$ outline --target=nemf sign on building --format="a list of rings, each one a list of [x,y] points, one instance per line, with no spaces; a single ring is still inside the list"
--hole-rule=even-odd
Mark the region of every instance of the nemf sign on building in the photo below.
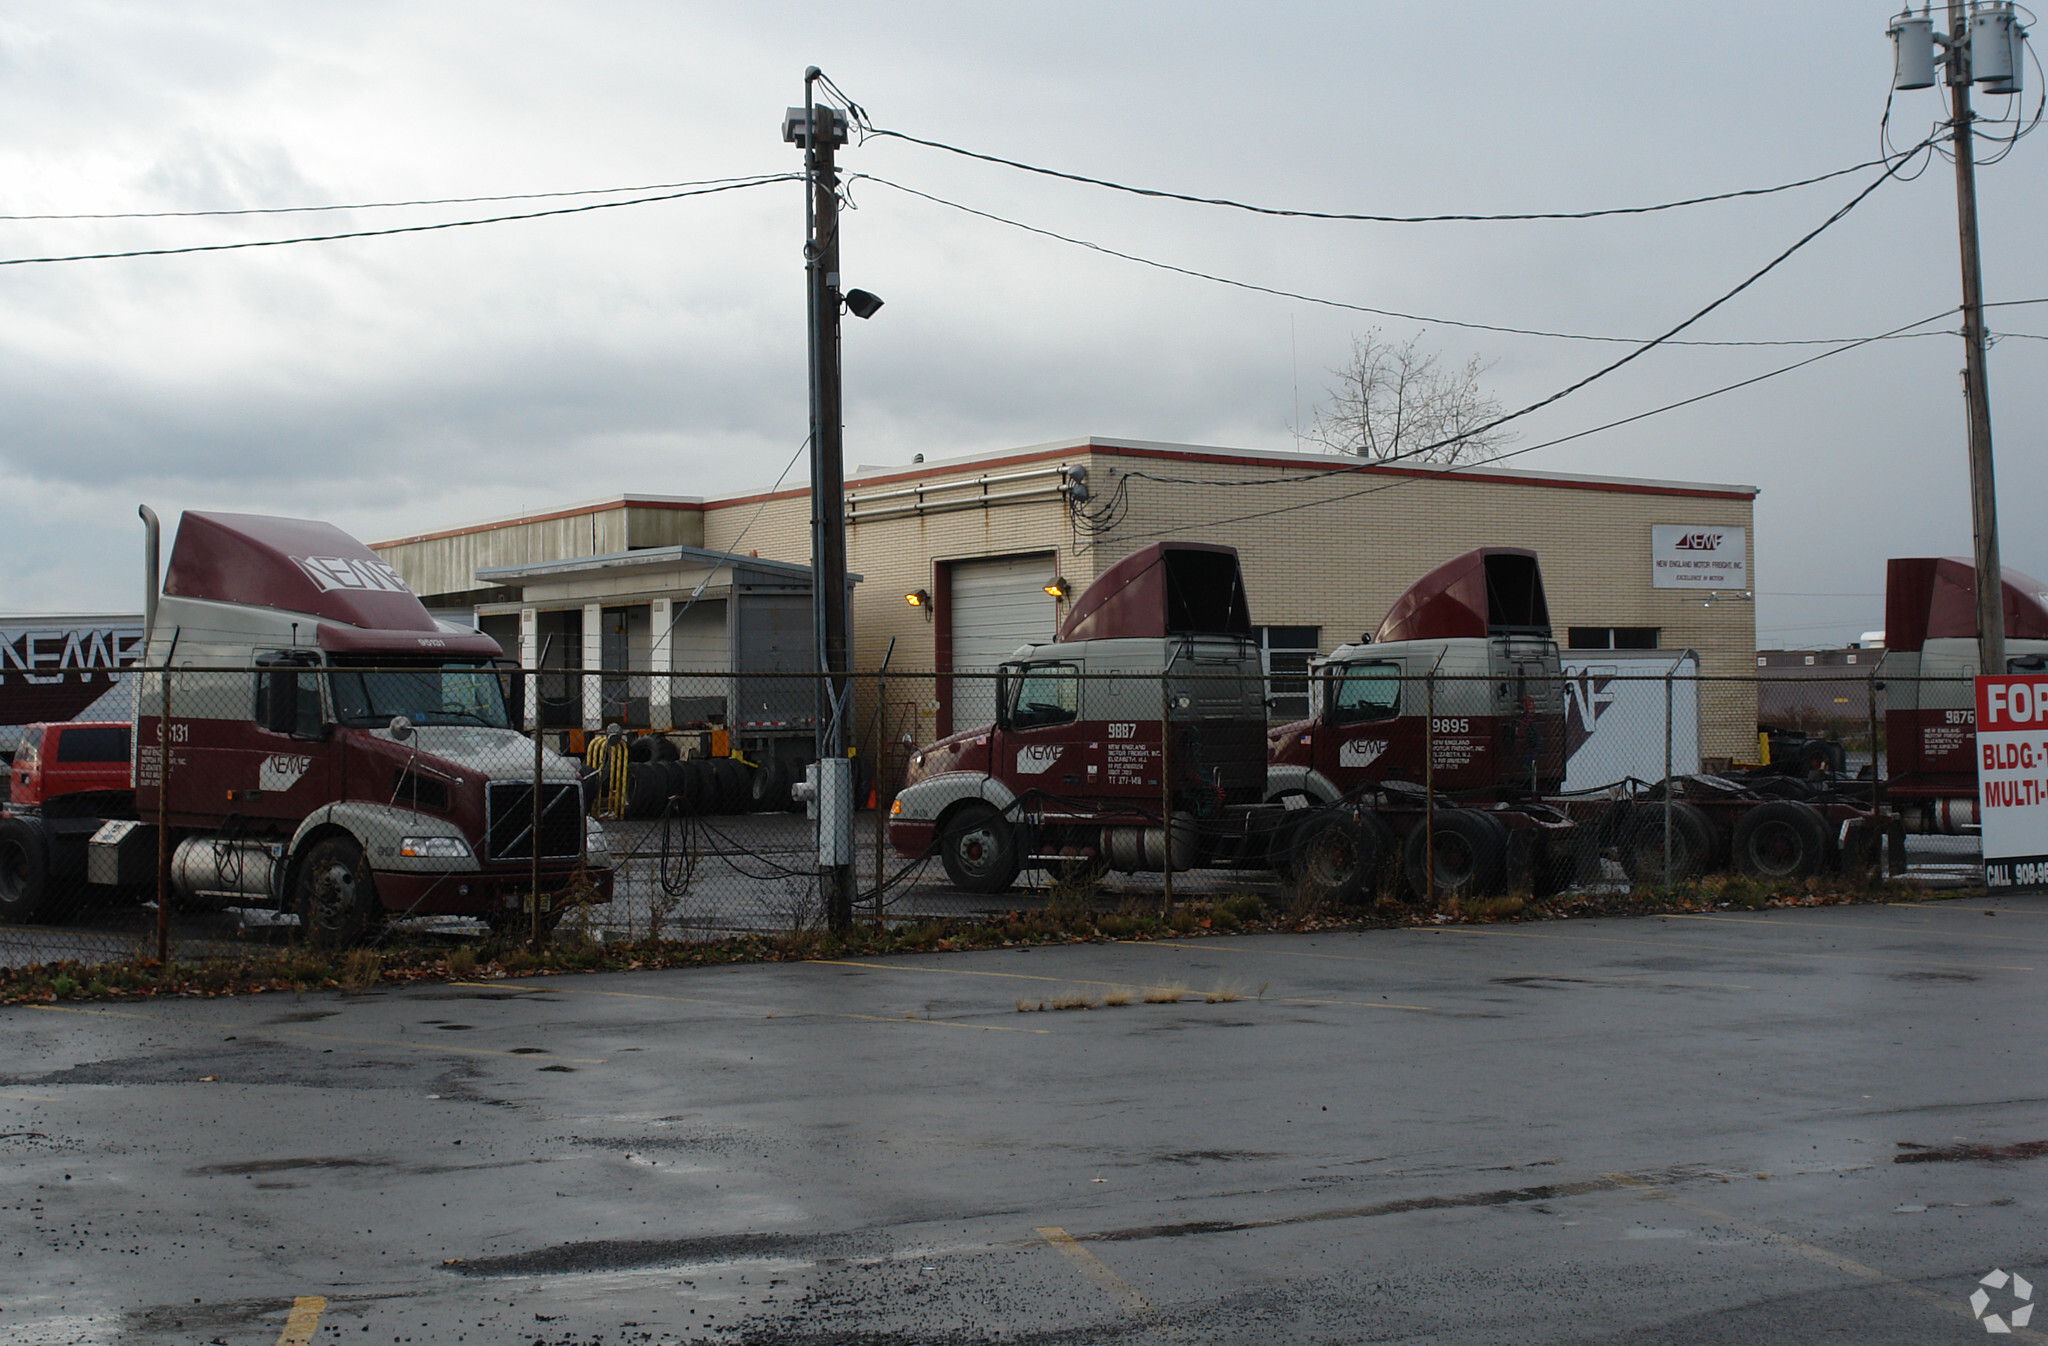
[[[1745,590],[1750,588],[1747,561],[1747,529],[1742,527],[1677,525],[1661,524],[1652,527],[1653,586],[1659,588],[1701,588]]]

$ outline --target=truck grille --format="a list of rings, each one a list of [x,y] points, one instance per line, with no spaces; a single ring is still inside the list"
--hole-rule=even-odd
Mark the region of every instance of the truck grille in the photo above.
[[[485,858],[491,860],[531,859],[534,854],[533,784],[523,781],[495,781],[487,784]],[[580,785],[573,782],[549,782],[543,784],[540,853],[542,859],[575,858],[583,851],[584,826]]]

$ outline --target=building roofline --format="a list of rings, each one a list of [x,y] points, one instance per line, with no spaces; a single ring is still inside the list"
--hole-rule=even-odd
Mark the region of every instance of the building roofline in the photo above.
[[[1263,464],[1326,473],[1341,461],[1335,455],[1285,450],[1199,445],[1092,435],[898,465],[859,464],[844,483],[849,491],[971,471],[975,468],[1091,454],[1217,464]],[[1761,491],[1756,485],[1703,482],[1503,468],[1481,464],[1449,468],[1362,462],[1344,467],[1346,474],[1414,479],[1430,477],[1469,483],[1712,499],[1753,500]],[[368,544],[375,548],[412,544],[622,508],[667,509],[700,513],[808,495],[808,485],[781,490],[744,492],[728,496],[692,497],[629,493],[576,503],[540,512],[508,515]]]
[[[729,566],[736,570],[749,568],[810,582],[811,566],[683,545],[674,545],[550,561],[478,568],[475,573],[477,580],[503,584],[578,573],[657,568],[695,561],[710,564],[714,569]]]
[[[703,512],[706,503],[702,497],[661,495],[634,492],[582,501],[541,511],[502,515],[417,534],[366,543],[372,549],[444,539],[449,537],[495,531],[502,528],[549,521],[623,508]]]

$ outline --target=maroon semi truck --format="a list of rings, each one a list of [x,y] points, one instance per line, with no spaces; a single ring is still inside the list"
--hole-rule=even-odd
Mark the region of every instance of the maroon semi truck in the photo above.
[[[1437,780],[1486,787],[1430,812],[1421,776],[1420,721],[1393,727],[1402,747],[1360,787],[1309,788],[1268,766],[1264,677],[1234,548],[1168,541],[1141,549],[1109,568],[1077,598],[1054,643],[1027,648],[1002,670],[996,723],[951,736],[915,754],[889,823],[892,847],[906,859],[936,851],[956,888],[990,894],[1005,891],[1025,864],[1147,871],[1194,868],[1282,868],[1339,900],[1354,898],[1399,872],[1418,893],[1432,886],[1445,896],[1523,883],[1545,892],[1570,878],[1570,824],[1561,813],[1524,797],[1555,784],[1562,765],[1555,646],[1544,636],[1530,645],[1531,672],[1540,672],[1546,648],[1551,675],[1541,715],[1557,722],[1556,735],[1531,734],[1519,699],[1501,725],[1446,706],[1438,724],[1462,718],[1468,727],[1444,733],[1439,762],[1457,746],[1467,756]],[[1365,740],[1348,725],[1327,744],[1333,767]],[[1543,599],[1531,555],[1495,549],[1506,564],[1518,557],[1538,611]],[[1402,695],[1398,676],[1381,671],[1370,696]],[[1413,619],[1428,631],[1437,609],[1426,604]],[[1445,589],[1468,601],[1462,577]],[[1170,734],[1162,735],[1162,687]]]
[[[1893,558],[1887,567],[1885,653],[1880,669],[1886,704],[1886,799],[1909,833],[1955,834],[1975,832],[1977,789],[1974,677],[1981,671],[2030,673],[2048,669],[2048,586],[2009,567],[2003,571],[2002,599],[2008,668],[1980,671],[1974,567],[1970,560],[1954,558]]]
[[[1480,818],[1506,829],[1507,844],[1544,842],[1539,851],[1552,868],[1531,870],[1532,888],[1559,887],[1571,876],[1597,878],[1600,858],[1612,856],[1636,883],[1683,880],[1732,862],[1746,872],[1777,878],[1806,877],[1842,863],[1867,861],[1878,834],[1867,785],[1819,785],[1774,772],[1727,775],[1681,774],[1670,782],[1616,781],[1611,788],[1566,797],[1562,792],[1568,746],[1563,674],[1537,555],[1524,549],[1495,547],[1466,552],[1429,571],[1395,602],[1372,638],[1311,663],[1311,719],[1274,729],[1269,736],[1269,790],[1323,806],[1375,789],[1426,783],[1468,807],[1451,816],[1439,809],[1436,827],[1453,829],[1452,845],[1497,874],[1499,846],[1488,848],[1478,831]],[[1554,824],[1560,815],[1576,825],[1568,834]]]
[[[523,921],[534,891],[550,917],[551,896],[573,889],[586,900],[609,901],[613,870],[600,827],[585,819],[578,766],[534,747],[511,723],[498,643],[473,629],[435,621],[394,571],[356,540],[325,522],[187,511],[157,594],[158,522],[147,508],[146,670],[138,675],[137,714],[127,790],[53,794],[31,781],[0,823],[0,918],[46,918],[68,890],[154,891],[162,817],[174,900],[183,908],[275,907],[294,913],[311,940],[354,943],[395,915],[461,914],[509,928]],[[90,826],[82,857],[51,841]]]

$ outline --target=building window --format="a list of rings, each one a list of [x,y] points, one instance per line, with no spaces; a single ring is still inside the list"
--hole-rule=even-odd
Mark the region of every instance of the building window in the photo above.
[[[1266,689],[1270,716],[1283,722],[1308,718],[1309,712],[1308,662],[1318,653],[1320,628],[1315,626],[1262,626],[1255,629],[1267,682]]]
[[[1660,628],[1646,627],[1568,627],[1568,649],[1659,649]]]

